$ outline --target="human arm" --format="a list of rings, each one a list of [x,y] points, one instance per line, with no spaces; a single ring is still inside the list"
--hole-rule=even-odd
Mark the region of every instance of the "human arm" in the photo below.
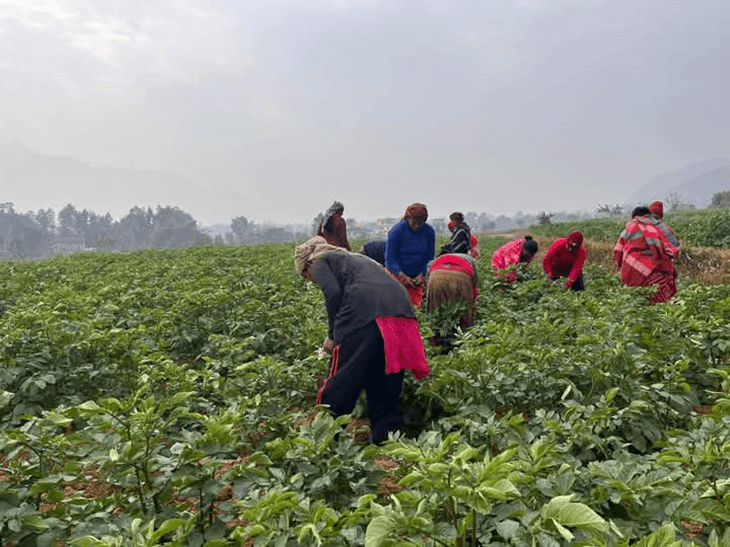
[[[314,281],[319,286],[323,293],[325,298],[325,306],[327,310],[329,327],[328,334],[328,338],[332,339],[335,318],[340,308],[342,302],[343,292],[342,286],[337,276],[330,266],[325,257],[314,260],[310,267]]]
[[[576,257],[572,267],[565,284],[566,288],[570,288],[575,281],[582,275],[582,271],[584,263],[586,258],[587,252],[585,246],[581,245],[576,252]]]
[[[428,264],[430,262],[435,258],[435,231],[429,224],[424,224],[421,230],[426,230],[426,234],[425,234],[427,246],[426,247],[426,254],[424,258],[424,262],[420,274],[421,282],[425,276]]]
[[[400,246],[402,240],[405,223],[402,221],[390,229],[386,242],[385,253],[385,266],[393,275],[398,276],[402,271],[399,254]]]

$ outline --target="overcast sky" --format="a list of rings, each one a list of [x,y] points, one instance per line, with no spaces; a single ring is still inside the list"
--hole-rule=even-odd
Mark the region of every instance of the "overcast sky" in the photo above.
[[[498,213],[591,210],[599,203],[621,203],[652,177],[696,161],[730,156],[730,2],[726,0],[477,0],[470,2],[435,0],[0,0],[0,142],[18,143],[38,153],[68,156],[93,164],[180,173],[195,181],[200,190],[154,197],[184,209],[203,222],[226,222],[238,214],[257,221],[307,221],[337,198],[345,204],[345,217],[364,219],[400,215],[410,201],[426,202],[433,217],[455,210]],[[42,188],[9,188],[3,184],[2,202],[14,202],[20,211],[45,207]],[[110,202],[106,210],[116,217],[149,197],[135,194],[126,203]],[[85,199],[70,188],[68,201],[83,209]]]

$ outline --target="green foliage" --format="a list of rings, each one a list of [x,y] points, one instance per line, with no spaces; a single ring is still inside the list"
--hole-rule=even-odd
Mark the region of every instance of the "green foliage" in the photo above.
[[[0,542],[21,545],[433,545],[650,546],[691,545],[718,547],[730,539],[730,421],[730,288],[683,285],[671,304],[650,306],[640,292],[623,288],[613,273],[588,266],[584,293],[563,292],[548,284],[538,265],[521,266],[516,284],[494,281],[487,258],[503,240],[482,238],[481,285],[474,325],[468,330],[453,329],[463,311],[456,306],[419,317],[423,336],[453,336],[449,351],[426,345],[432,375],[420,382],[407,375],[402,397],[408,431],[379,448],[366,443],[367,432],[321,409],[312,416],[318,382],[328,373],[328,362],[315,354],[328,330],[321,291],[293,275],[292,245],[80,255],[38,263],[0,263]],[[624,221],[612,225],[611,240],[616,238]],[[686,522],[702,527],[690,535]]]

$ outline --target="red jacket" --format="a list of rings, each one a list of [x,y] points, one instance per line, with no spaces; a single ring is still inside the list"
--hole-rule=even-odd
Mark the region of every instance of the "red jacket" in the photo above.
[[[495,276],[502,277],[510,283],[516,280],[516,274],[515,269],[510,267],[519,265],[521,259],[522,249],[525,239],[521,238],[507,243],[496,250],[492,257],[492,265]],[[524,263],[528,263],[532,261],[535,255],[531,255]],[[510,271],[504,272],[508,267]]]
[[[667,234],[653,217],[645,216],[643,217],[635,217],[627,223],[625,230],[621,233],[613,252],[615,261],[620,270],[623,282],[628,286],[642,286],[651,275],[656,272],[661,272],[673,278],[674,270],[672,260],[678,256],[680,252],[678,247],[673,244]]]
[[[317,235],[324,237],[327,243],[350,250],[351,250],[347,237],[346,226],[345,220],[338,214],[332,216],[332,232],[325,232],[322,225],[320,225]]]
[[[543,270],[553,279],[560,277],[567,277],[566,285],[569,287],[582,275],[582,271],[586,256],[586,248],[582,244],[577,250],[572,252],[567,250],[567,238],[558,238],[551,246],[546,253],[543,259]]]

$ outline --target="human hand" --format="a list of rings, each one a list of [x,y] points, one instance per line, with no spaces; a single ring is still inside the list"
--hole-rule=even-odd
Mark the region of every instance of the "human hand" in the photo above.
[[[566,282],[562,285],[561,289],[562,291],[566,291],[570,289],[570,284],[569,286],[568,282]]]
[[[420,274],[419,275],[412,279],[413,286],[419,286],[423,284],[424,280],[424,276]]]
[[[322,348],[326,353],[331,354],[335,346],[335,345],[334,341],[328,338],[323,342]]]

